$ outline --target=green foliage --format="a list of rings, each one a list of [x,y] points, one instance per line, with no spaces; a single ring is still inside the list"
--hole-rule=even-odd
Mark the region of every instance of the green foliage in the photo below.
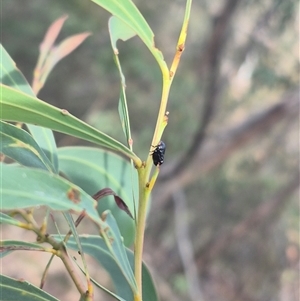
[[[9,301],[46,301],[57,301],[59,300],[40,289],[25,281],[17,280],[11,278],[0,274],[0,281],[1,299]]]
[[[161,170],[170,176],[164,179],[154,191],[154,214],[149,216],[146,238],[156,243],[150,245],[147,254],[152,254],[151,246],[162,259],[156,258],[151,263],[154,269],[160,273],[168,286],[177,266],[176,274],[184,275],[177,251],[177,242],[174,233],[173,206],[165,197],[173,178],[183,178],[176,174],[167,173],[170,167],[186,160],[185,153],[190,148],[195,133],[202,123],[206,104],[212,101],[216,95],[214,114],[205,133],[206,138],[199,152],[206,160],[184,185],[189,209],[187,213],[194,250],[198,258],[209,245],[250,214],[255,207],[281,190],[299,164],[298,123],[288,116],[266,132],[263,128],[249,144],[242,141],[232,150],[232,141],[228,129],[237,129],[251,119],[252,113],[272,106],[279,101],[287,89],[298,86],[299,80],[298,40],[296,34],[298,27],[296,1],[239,1],[238,7],[222,28],[214,27],[224,20],[222,14],[223,4],[236,1],[203,1],[194,2],[188,40],[189,44],[184,54],[184,62],[174,81],[168,106],[170,121],[163,138],[168,147],[166,164]],[[47,0],[23,0],[21,7],[18,0],[9,0],[2,7],[2,42],[27,79],[31,79],[38,52],[38,47],[49,24],[60,15],[67,13],[69,17],[54,46],[58,45],[68,36],[78,32],[87,31],[93,34],[76,52],[57,65],[38,97],[60,108],[65,108],[76,116],[131,148],[122,131],[127,121],[120,93],[119,77],[111,49],[107,24],[109,13],[89,1],[75,0],[52,0],[50,9]],[[241,288],[237,293],[250,292],[247,296],[240,295],[238,299],[276,299],[281,286],[273,276],[282,274],[282,260],[289,252],[287,240],[297,244],[299,235],[291,234],[295,228],[298,234],[299,224],[298,199],[294,197],[294,208],[286,197],[286,224],[276,218],[269,225],[270,229],[259,231],[263,235],[251,234],[257,240],[243,239],[225,249],[225,256],[220,255],[206,264],[205,271],[216,273],[221,277],[210,277],[206,287],[215,288],[217,279],[226,279],[230,286]],[[160,97],[161,83],[160,69],[142,41],[135,36],[129,43],[117,42],[123,74],[126,78],[126,90],[134,152],[141,158],[147,157]],[[155,34],[155,44],[163,51],[166,62],[172,61],[174,43],[184,11],[178,1],[148,1],[134,0]],[[55,144],[51,149],[50,137],[42,132],[53,133],[49,129],[28,125],[34,138],[58,173],[58,163]],[[86,142],[54,133],[58,146],[82,144]],[[19,264],[10,265],[11,256],[3,263],[3,271],[9,275],[19,275]],[[110,195],[98,203],[102,206],[116,205]],[[64,283],[57,281],[58,285],[51,292],[63,295]],[[34,273],[34,264],[29,261],[30,269],[23,268],[21,278],[27,272],[31,277]],[[211,170],[206,164],[218,162],[219,154],[226,155]],[[283,276],[283,290],[290,286],[289,277]],[[216,289],[213,293],[220,294],[219,299],[228,300],[221,289]],[[220,45],[217,38],[222,29],[226,32]],[[188,292],[181,291],[180,300],[188,300]],[[210,146],[219,146],[220,153],[210,152]],[[79,231],[90,232],[86,224],[79,226]],[[219,62],[220,70],[211,70],[212,64]],[[11,226],[4,226],[4,235],[9,233]],[[60,227],[58,214],[54,217],[59,226],[60,232],[65,233]],[[285,264],[293,269],[295,264],[287,260]],[[52,264],[48,282],[52,284],[51,277]],[[261,291],[264,296],[252,296]],[[171,253],[173,260],[165,260]],[[123,211],[119,211],[123,217],[128,218]],[[35,138],[33,128],[39,133]],[[293,226],[286,225],[294,219]],[[252,230],[247,227],[246,236]]]
[[[126,279],[126,273],[123,272],[121,267],[118,265],[118,261],[111,255],[104,241],[98,236],[90,236],[86,237],[82,236],[80,239],[82,247],[85,253],[90,255],[101,265],[109,272],[115,286],[117,294],[126,300],[132,300],[133,298],[132,292],[130,288]],[[157,297],[152,278],[148,269],[144,263],[143,266],[143,279],[145,280],[143,283],[143,300],[148,301],[157,299]],[[131,266],[132,271],[134,268],[134,255],[132,251],[126,248],[126,253]],[[77,246],[75,240],[71,238],[68,242],[67,246],[73,249],[77,250]],[[120,272],[116,273],[115,270],[120,270]]]
[[[60,166],[60,170],[68,179],[91,195],[106,187],[110,187],[125,203],[128,207],[130,212],[134,213],[135,207],[134,200],[137,200],[138,196],[137,177],[136,170],[132,169],[131,164],[125,159],[110,152],[95,148],[81,147],[58,148],[58,154]],[[114,202],[113,197],[109,196],[98,202],[98,209],[99,213],[109,209],[117,219],[125,245],[129,246],[133,243],[134,235],[134,221],[128,218],[128,216],[124,211],[120,211],[118,207]]]
[[[11,158],[22,165],[32,167],[40,168],[55,172],[55,168],[51,163],[48,158],[33,138],[29,133],[19,128],[7,123],[0,121],[0,137],[1,141],[0,150],[3,154]]]
[[[45,127],[77,137],[100,145],[122,153],[133,159],[138,160],[136,156],[126,147],[117,141],[105,134],[95,129],[73,116],[67,111],[56,108],[36,98],[20,92],[7,86],[4,85],[0,88],[2,89],[1,102],[2,107],[1,116],[3,120],[34,124]]]

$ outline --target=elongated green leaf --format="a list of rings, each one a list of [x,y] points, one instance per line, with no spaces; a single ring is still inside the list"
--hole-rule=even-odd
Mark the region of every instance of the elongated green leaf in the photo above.
[[[57,153],[56,144],[52,130],[51,130],[47,128],[38,126],[31,124],[26,124],[26,126],[33,137],[45,154],[52,163],[54,167],[56,173],[58,173],[58,160]]]
[[[124,86],[121,84],[120,94],[118,108],[120,118],[122,126],[125,136],[127,142],[130,149],[132,149],[132,141],[130,125],[128,110],[127,102],[126,97],[125,90],[125,86]],[[121,72],[122,72],[120,68],[119,70]],[[125,80],[124,83],[125,85]]]
[[[84,252],[92,256],[110,275],[115,287],[116,293],[120,296],[126,300],[133,300],[132,292],[126,280],[114,258],[109,251],[103,239],[98,236],[91,235],[89,236],[80,236],[81,244]],[[143,264],[142,272],[143,282],[143,301],[157,301],[158,299],[154,284],[150,273],[146,265]],[[126,254],[130,263],[131,269],[134,270],[134,255],[132,251],[126,248]],[[77,251],[76,241],[72,238],[68,241],[67,246]]]
[[[117,53],[118,55],[117,45],[117,41],[120,39],[124,41],[126,41],[136,35],[136,31],[134,30],[125,23],[120,19],[114,16],[111,16],[108,23],[109,26],[109,30],[112,47],[116,55]]]
[[[132,140],[131,135],[129,118],[127,102],[125,90],[126,88],[125,77],[122,71],[120,62],[118,56],[118,52],[116,43],[119,38],[125,41],[135,35],[135,32],[123,22],[119,19],[113,16],[109,20],[109,28],[110,36],[112,47],[114,51],[114,58],[119,71],[121,84],[120,91],[120,95],[118,108],[122,126],[129,148],[132,150]]]
[[[55,172],[55,170],[51,163],[47,157],[32,137],[32,136],[22,129],[10,124],[0,121],[0,138],[1,142],[0,147],[0,152],[13,159],[23,165],[26,166],[39,168]]]
[[[124,0],[120,1],[116,0],[107,1],[103,0],[91,0],[102,7],[121,20],[131,28],[142,40],[149,48],[153,46],[153,39],[154,35],[151,29],[146,21],[135,5],[131,0]]]
[[[79,237],[74,220],[73,221],[72,215],[68,212],[64,213],[65,220],[67,221],[73,236],[77,244],[78,250],[79,250],[82,261],[84,268],[84,272],[86,275],[87,271],[87,266],[85,258],[81,245]]]
[[[119,301],[128,301],[126,300],[114,293],[110,290],[105,287],[98,282],[92,277],[90,279],[93,284],[95,284],[95,286],[99,288],[103,291],[105,292],[110,296],[114,298]],[[84,270],[77,264],[78,268],[84,273]],[[77,263],[77,262],[76,260],[75,263]]]
[[[0,292],[1,300],[6,301],[60,301],[49,294],[28,282],[23,280],[18,280],[8,277],[4,275],[0,275]]]
[[[8,225],[12,225],[20,227],[24,225],[25,224],[19,221],[20,220],[15,219],[8,215],[1,212],[0,213],[0,224],[2,224],[1,227],[3,227],[2,225],[6,224]],[[0,254],[0,257],[3,257],[9,254],[11,252],[7,250],[6,251],[2,250]]]
[[[69,113],[65,110],[61,110],[42,101],[36,98],[20,92],[7,86],[1,85],[0,89],[2,89],[0,104],[2,109],[0,113],[1,120],[14,121],[30,123],[53,129],[53,130],[71,135],[100,145],[122,153],[128,157],[133,159],[138,165],[142,162],[135,155],[135,154],[122,144],[114,139],[90,126]]]
[[[117,273],[123,275],[124,280],[127,284],[128,290],[134,293],[138,292],[134,276],[133,271],[128,260],[125,247],[116,222],[113,216],[110,211],[105,211],[102,215],[102,217],[107,226],[106,228],[102,228],[101,234],[103,239],[105,249],[111,257],[113,261],[118,268]],[[74,241],[77,249],[77,243],[75,238]],[[119,292],[118,295],[123,296]],[[84,250],[84,247],[81,243],[81,245]],[[55,238],[58,236],[54,236]]]
[[[164,68],[167,68],[165,61],[164,61],[162,53],[155,47],[154,42],[154,35],[151,29],[146,21],[135,5],[131,0],[109,0],[111,1],[103,0],[91,0],[108,11],[130,27],[141,39],[149,49],[158,62],[160,66],[164,65]]]
[[[108,187],[114,191],[126,204],[131,212],[134,212],[134,206],[133,201],[134,199],[133,192],[137,199],[138,191],[137,182],[138,184],[137,174],[135,169],[131,170],[130,162],[111,152],[89,147],[66,147],[58,149],[58,153],[60,169],[72,182],[85,190],[88,194],[93,195],[101,189]],[[98,208],[99,212],[109,209],[117,220],[121,233],[124,238],[124,243],[128,246],[132,244],[135,235],[134,222],[126,213],[119,209],[112,196],[99,201]]]
[[[1,205],[1,210],[11,210],[17,208],[23,208],[39,206],[48,206],[54,210],[65,211],[71,210],[79,213],[85,210],[87,216],[103,227],[107,226],[100,218],[95,208],[96,202],[85,192],[80,188],[64,179],[56,175],[51,174],[38,169],[25,168],[4,164],[0,166],[1,169],[2,179],[0,183]]]
[[[2,240],[4,241],[0,241],[0,257],[4,257],[2,256],[2,252],[10,252],[18,250],[35,251],[49,251],[53,248],[50,247],[48,248],[40,244],[23,241],[15,240]]]
[[[31,96],[35,96],[33,91],[23,75],[17,67],[12,59],[0,43],[0,58],[1,56],[0,65],[0,82],[5,85],[13,87]],[[56,151],[56,145],[52,131],[48,129],[39,127],[34,125],[26,125],[34,138],[40,147],[44,152],[48,158],[52,163],[56,172],[58,171],[58,163]]]
[[[0,213],[0,224],[8,224],[18,226],[22,225],[23,223],[22,224],[19,220],[15,219],[8,215],[1,212]]]
[[[0,68],[1,72],[0,73],[0,82],[5,85],[13,87],[16,89],[25,93],[32,96],[36,96],[35,95],[33,91],[24,76],[16,66],[15,62],[14,62],[10,56],[4,48],[2,44],[0,44],[0,56],[1,54]]]
[[[124,247],[122,238],[119,231],[115,220],[109,211],[103,212],[103,221],[99,216],[95,208],[97,202],[80,188],[64,179],[56,175],[50,174],[38,169],[23,168],[2,164],[1,168],[1,172],[3,176],[0,185],[0,192],[2,199],[1,205],[3,210],[11,210],[15,208],[23,208],[39,206],[46,206],[54,210],[63,211],[82,212],[84,209],[86,217],[87,215],[100,226],[100,230],[108,248],[115,258],[124,273],[132,289],[136,291],[136,287],[132,271],[128,268],[129,264],[127,259],[124,255]]]
[[[109,240],[110,244],[106,243],[110,251],[118,262],[126,279],[130,285],[132,289],[133,292],[136,292],[137,288],[135,280],[133,271],[128,260],[125,247],[122,240],[118,226],[115,219],[114,218],[110,212],[106,212],[102,213],[105,214],[105,219],[106,223],[110,226],[110,231],[111,232],[107,233]]]

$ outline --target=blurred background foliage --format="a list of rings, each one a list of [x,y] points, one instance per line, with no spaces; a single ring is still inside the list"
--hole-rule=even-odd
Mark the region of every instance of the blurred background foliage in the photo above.
[[[299,8],[296,0],[225,0],[219,1],[201,0],[193,2],[187,45],[171,91],[169,106],[169,123],[163,138],[167,146],[166,162],[161,169],[160,181],[154,192],[146,236],[145,259],[152,268],[162,300],[220,301],[235,300],[280,300],[288,301],[299,300],[299,82]],[[91,2],[80,0],[22,0],[3,0],[2,5],[2,43],[30,83],[37,58],[39,45],[49,25],[64,13],[70,15],[62,31],[61,39],[80,32],[89,31],[93,34],[74,52],[57,65],[39,96],[43,100],[69,111],[119,140],[125,141],[118,116],[119,79],[112,55],[107,24],[109,14]],[[161,78],[159,69],[145,46],[136,37],[126,43],[118,42],[122,67],[126,78],[128,102],[134,142],[134,150],[142,159],[146,158],[155,125],[161,90]],[[185,1],[149,1],[135,0],[136,4],[154,31],[156,44],[163,52],[168,65],[172,60],[184,12]],[[59,146],[79,144],[83,143],[71,137],[56,135]]]

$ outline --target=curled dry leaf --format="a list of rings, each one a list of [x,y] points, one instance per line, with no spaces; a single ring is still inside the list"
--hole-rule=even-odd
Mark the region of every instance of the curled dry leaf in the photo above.
[[[109,188],[106,188],[102,189],[92,196],[97,201],[102,198],[110,195],[114,196],[115,202],[118,207],[122,210],[125,211],[133,220],[133,217],[128,207],[124,201],[112,190]]]

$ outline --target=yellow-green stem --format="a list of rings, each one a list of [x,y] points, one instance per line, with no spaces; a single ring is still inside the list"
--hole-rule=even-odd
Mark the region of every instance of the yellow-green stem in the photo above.
[[[158,140],[162,137],[159,137],[158,133],[160,132],[160,128],[163,122],[166,111],[166,108],[169,94],[171,81],[170,80],[170,76],[168,68],[167,70],[163,70],[163,84],[162,93],[159,111],[156,125],[152,141],[152,145],[157,145],[159,141]]]
[[[151,180],[149,180],[152,166],[151,155],[151,148],[150,146],[149,154],[145,166],[139,164],[135,164],[138,168],[139,182],[139,193],[138,218],[136,226],[136,231],[134,257],[134,272],[138,290],[138,294],[134,295],[134,301],[142,301],[142,259],[146,219],[148,202],[150,194],[155,183],[159,172],[159,168],[157,168]],[[183,24],[177,46],[177,50],[170,71],[164,61],[162,61],[160,57],[158,57],[156,52],[153,53],[161,69],[163,77],[163,84],[162,93],[159,111],[151,146],[154,146],[158,144],[160,140],[167,122],[164,118],[165,118],[168,99],[171,85],[179,63],[183,51],[186,38],[186,34],[190,12],[192,0],[187,0],[186,10]]]
[[[139,175],[139,202],[137,222],[136,237],[134,251],[134,259],[135,267],[134,269],[135,273],[135,277],[138,289],[139,295],[135,300],[142,300],[142,258],[144,238],[145,224],[146,221],[147,207],[150,192],[146,186],[145,173],[146,169],[142,168],[138,169]]]

